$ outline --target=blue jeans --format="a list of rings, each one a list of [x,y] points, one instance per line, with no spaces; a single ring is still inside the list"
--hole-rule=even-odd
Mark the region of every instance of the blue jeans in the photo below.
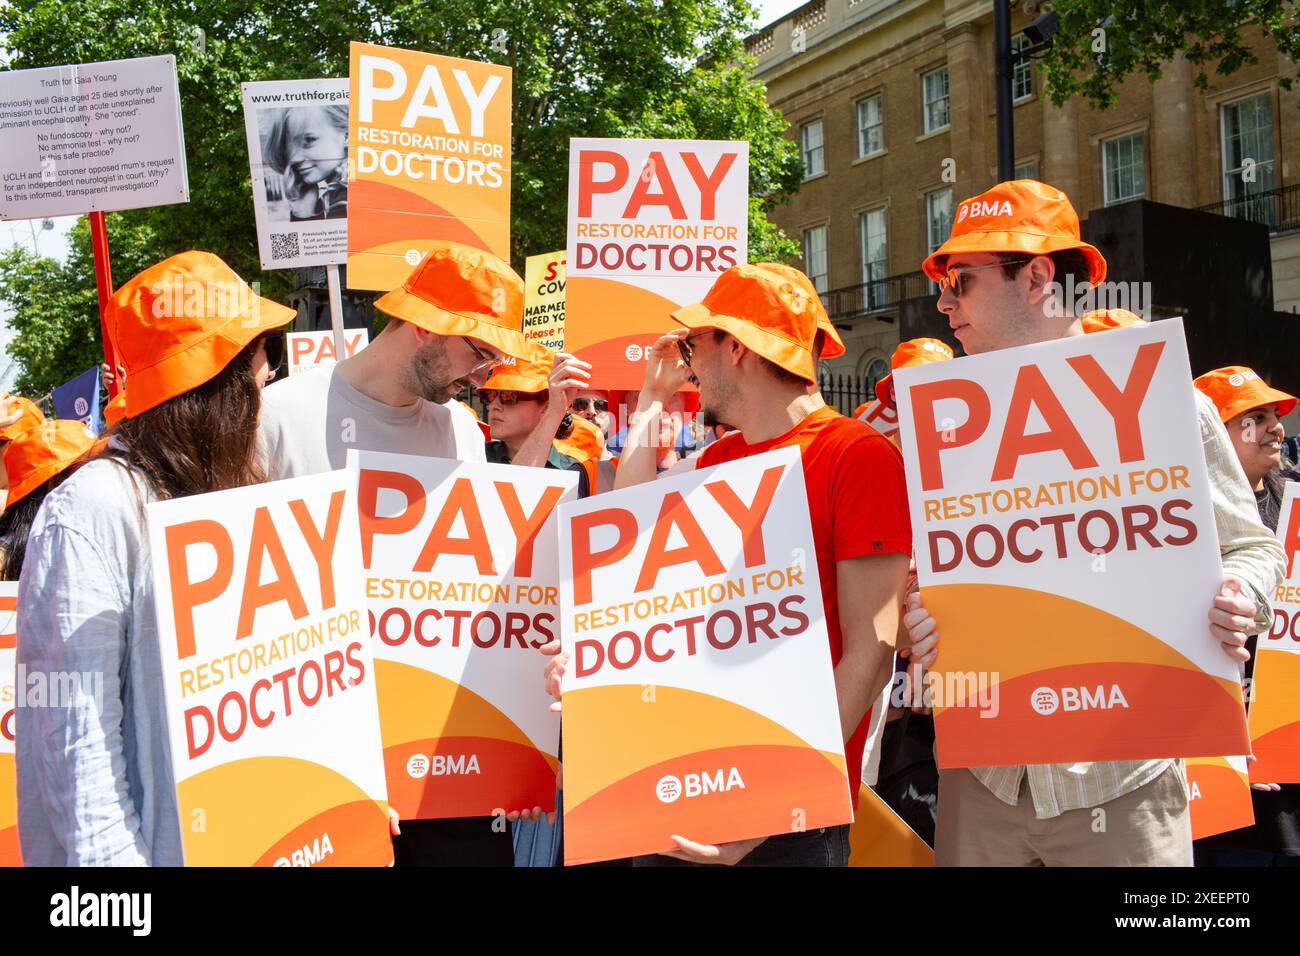
[[[737,864],[741,866],[764,867],[790,866],[795,867],[846,867],[849,859],[849,826],[846,824],[802,832],[782,834],[767,838]],[[691,863],[662,855],[649,855],[635,857],[634,865],[638,867],[662,867],[708,865]]]

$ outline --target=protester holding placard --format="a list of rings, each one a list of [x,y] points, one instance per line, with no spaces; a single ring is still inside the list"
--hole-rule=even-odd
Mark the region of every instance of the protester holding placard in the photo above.
[[[472,412],[453,397],[468,385],[483,386],[494,369],[508,358],[550,364],[551,353],[526,341],[522,333],[523,282],[509,265],[487,251],[453,242],[438,242],[400,287],[380,297],[375,304],[390,320],[368,347],[332,366],[305,371],[268,390],[259,429],[271,477],[293,477],[343,468],[350,449],[481,462],[486,460],[484,437]],[[404,821],[393,845],[398,865],[435,861],[510,866],[514,858],[508,830],[493,827],[491,816]],[[558,419],[567,411],[570,390],[587,385],[587,364],[560,353],[549,376],[547,412],[512,452],[512,463],[542,466],[551,452]]]
[[[293,318],[292,310],[256,295],[222,260],[206,252],[186,252],[150,267],[116,290],[105,319],[130,383],[124,419],[118,423],[109,446],[48,495],[32,526],[19,592],[23,609],[16,662],[30,675],[85,674],[102,683],[94,695],[84,686],[69,698],[16,709],[20,840],[27,865],[178,865],[182,862],[180,829],[161,682],[154,594],[144,504],[261,482],[256,439],[261,389],[270,376],[264,340]]]
[[[573,431],[572,418],[563,399],[551,401],[548,376],[552,362],[549,355],[541,361],[518,359],[498,366],[479,392],[486,411],[493,438],[486,446],[486,461],[502,464],[510,464],[531,434],[545,421],[555,421],[555,438],[567,437]],[[562,453],[553,442],[545,460],[545,467],[567,470],[577,465],[577,460]]]
[[[662,337],[653,346],[628,443],[620,463],[615,487],[624,488],[654,479],[658,454],[653,428],[668,401],[693,377],[698,381],[703,415],[732,424],[739,430],[710,444],[696,460],[703,468],[786,447],[800,448],[852,795],[855,800],[872,703],[887,681],[911,542],[902,464],[898,451],[874,430],[829,408],[808,387],[815,382],[814,349],[824,311],[814,287],[805,276],[788,266],[767,263],[732,267],[721,274],[701,303],[679,309],[672,317],[686,328]],[[762,865],[846,865],[848,854],[848,826],[710,846],[679,836],[669,857],[681,862]],[[660,865],[667,857],[638,858],[638,865]],[[550,664],[551,676],[564,671],[563,655]]]
[[[1192,860],[1187,791],[1181,758],[1171,758],[1082,764],[982,767],[941,771],[936,860],[941,865],[1190,865]],[[959,205],[949,239],[924,261],[923,271],[940,286],[939,308],[969,355],[1083,334],[1082,324],[1058,290],[1105,280],[1106,263],[1099,250],[1081,240],[1077,215],[1064,192],[1030,179],[1003,183]],[[1222,588],[1209,609],[1209,635],[1233,661],[1245,661],[1247,634],[1269,627],[1268,597],[1281,574],[1282,551],[1251,505],[1246,481],[1213,406],[1202,398],[1197,407],[1224,572]],[[935,658],[939,634],[919,595],[911,595],[905,615],[915,658],[927,667]]]
[[[1237,365],[1214,370],[1197,378],[1193,384],[1213,401],[1224,423],[1248,482],[1254,491],[1261,522],[1276,532],[1286,482],[1300,478],[1294,471],[1282,469],[1281,444],[1286,435],[1281,420],[1296,408],[1298,398],[1271,387],[1251,369]],[[1300,784],[1251,783],[1254,825],[1198,840],[1195,846],[1196,863],[1207,866],[1259,865],[1300,865]],[[1244,684],[1251,688],[1258,635],[1250,635],[1247,646],[1252,658],[1245,665]]]
[[[32,524],[46,495],[56,487],[69,471],[94,445],[94,436],[82,423],[72,420],[47,421],[23,433],[3,446],[3,468],[9,483],[4,513],[0,517],[0,580],[16,581],[19,577]]]

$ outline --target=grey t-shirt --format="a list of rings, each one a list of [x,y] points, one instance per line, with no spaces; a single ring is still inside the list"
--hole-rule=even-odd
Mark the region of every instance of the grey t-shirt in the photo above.
[[[353,449],[484,462],[484,438],[471,412],[455,399],[441,406],[422,399],[409,406],[393,407],[366,396],[347,383],[332,367],[311,369],[265,388],[258,434],[272,480],[345,468],[347,451]]]

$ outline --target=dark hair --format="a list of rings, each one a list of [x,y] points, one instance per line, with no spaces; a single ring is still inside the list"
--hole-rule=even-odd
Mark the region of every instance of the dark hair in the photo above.
[[[565,440],[570,437],[574,429],[573,416],[571,412],[567,412],[556,429],[555,439]]]
[[[809,380],[795,374],[754,352],[755,357],[767,371],[771,375],[783,384],[805,386],[809,385]],[[713,329],[713,338],[716,343],[721,343],[724,337],[729,334],[723,330]]]
[[[1063,287],[1079,288],[1091,284],[1089,263],[1081,249],[1071,248],[1046,254],[1054,263],[1055,273],[1053,281]],[[1011,253],[999,253],[998,257],[1002,262],[1002,271],[1007,279],[1013,279],[1026,264],[1023,254]]]
[[[251,369],[256,340],[235,356],[214,378],[135,417],[121,419],[110,433],[122,448],[108,448],[102,455],[119,458],[131,471],[141,475],[157,498],[168,499],[244,486],[267,480],[258,452],[257,425],[261,404],[260,392]]]
[[[8,508],[0,516],[0,580],[17,581],[20,576],[31,526],[47,494],[75,470],[75,466],[64,470]]]

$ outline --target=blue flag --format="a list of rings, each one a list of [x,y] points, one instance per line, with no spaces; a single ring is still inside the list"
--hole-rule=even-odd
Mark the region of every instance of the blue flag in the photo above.
[[[100,410],[100,368],[95,366],[66,383],[53,389],[52,397],[56,415],[60,419],[73,419],[81,421],[97,437],[102,429]]]

